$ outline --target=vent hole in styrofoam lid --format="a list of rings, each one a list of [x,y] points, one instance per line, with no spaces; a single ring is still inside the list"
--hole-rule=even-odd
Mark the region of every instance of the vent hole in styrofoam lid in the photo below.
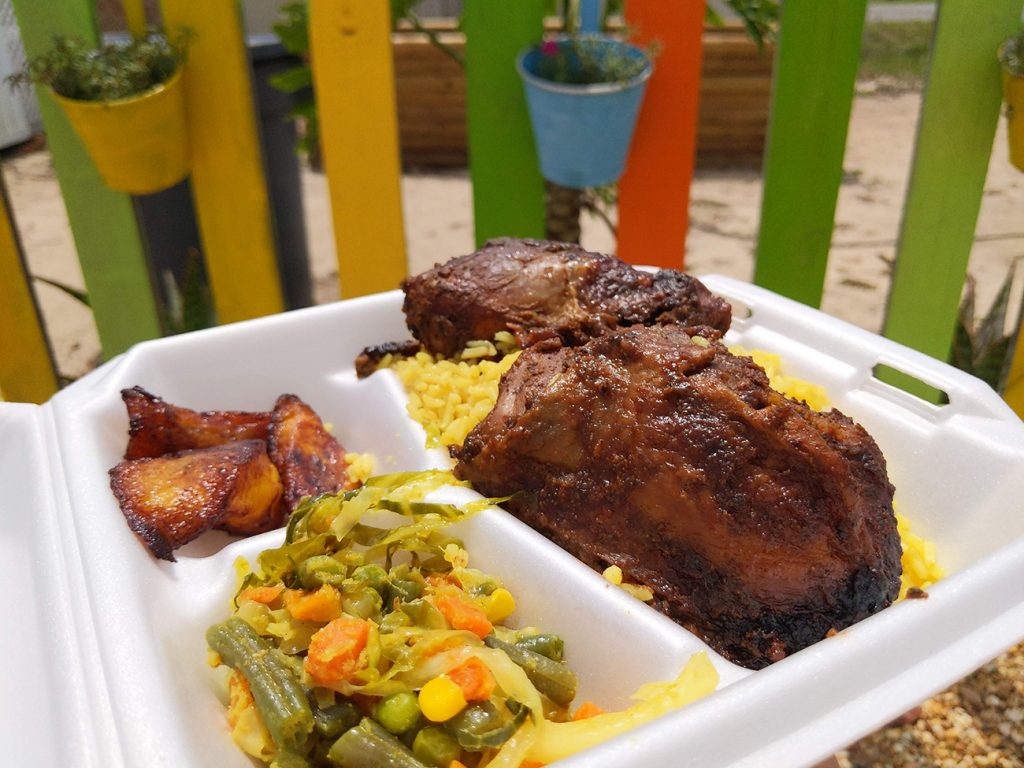
[[[743,320],[747,320],[754,314],[752,309],[748,305],[737,299],[729,297],[725,297],[731,307],[732,317],[734,321]]]
[[[918,399],[932,406],[940,407],[949,404],[948,394],[943,390],[899,369],[879,363],[872,370],[873,376],[877,381],[895,388]]]

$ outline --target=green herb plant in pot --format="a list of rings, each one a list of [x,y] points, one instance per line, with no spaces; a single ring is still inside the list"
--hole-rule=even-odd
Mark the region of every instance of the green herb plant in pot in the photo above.
[[[998,54],[1002,69],[1002,78],[1004,98],[1007,106],[1009,152],[1011,163],[1020,170],[1024,171],[1024,27],[1016,35],[1006,40],[1001,46]]]
[[[186,178],[190,169],[182,74],[187,36],[183,33],[171,39],[155,34],[93,49],[78,39],[57,37],[51,49],[31,59],[25,71],[9,79],[14,83],[33,83],[47,87],[55,100],[62,108],[93,160],[104,182],[113,189],[134,194],[149,194],[171,186]]]
[[[545,41],[522,52],[517,60],[517,69],[523,81],[542,173],[546,179],[564,187],[576,188],[597,187],[615,182],[622,175],[645,88],[654,68],[651,57],[640,48],[608,36],[595,34],[570,36]]]

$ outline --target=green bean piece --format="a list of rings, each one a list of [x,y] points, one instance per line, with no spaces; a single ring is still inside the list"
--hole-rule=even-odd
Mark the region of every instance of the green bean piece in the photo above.
[[[364,582],[383,596],[386,594],[388,583],[388,574],[386,570],[377,564],[360,565],[352,571],[352,579]]]
[[[424,763],[435,768],[448,768],[452,762],[461,756],[461,748],[456,740],[451,736],[441,726],[430,726],[420,730],[416,735],[412,747],[413,755]]]
[[[328,753],[328,759],[332,764],[341,768],[430,768],[421,762],[399,740],[370,718],[363,718],[359,725],[345,732],[332,746]]]
[[[312,765],[306,757],[287,751],[282,751],[276,755],[270,764],[270,768],[312,768]]]
[[[347,569],[342,563],[328,555],[317,555],[308,558],[299,565],[298,575],[303,588],[311,590],[326,584],[337,587],[341,586],[347,576]]]
[[[324,738],[335,739],[349,729],[356,726],[363,717],[359,709],[351,700],[343,699],[323,709],[314,707],[313,713],[314,719],[314,727],[317,734]]]
[[[208,644],[227,665],[241,672],[249,684],[256,707],[274,742],[283,751],[302,752],[314,724],[313,714],[304,690],[296,674],[278,653],[244,621],[235,616],[223,623],[210,627],[206,634]]]
[[[556,662],[564,661],[564,642],[559,636],[545,633],[522,637],[513,644],[520,648],[535,652]]]
[[[345,592],[342,597],[342,607],[345,612],[356,617],[375,620],[379,617],[383,607],[383,600],[377,591],[368,587],[359,587],[354,590]]]
[[[400,611],[408,616],[417,627],[430,630],[447,628],[448,624],[444,617],[438,609],[426,600],[420,598],[400,604]]]
[[[515,663],[524,669],[526,674],[537,690],[562,707],[568,707],[575,697],[577,681],[575,675],[567,665],[553,660],[533,651],[500,640],[492,633],[484,639],[486,645],[504,652]]]
[[[395,735],[402,734],[415,726],[418,722],[421,714],[416,694],[409,691],[401,691],[382,698],[375,706],[373,716],[376,721],[388,731]]]
[[[525,719],[528,709],[509,699],[509,712],[503,712],[490,700],[471,704],[445,723],[444,727],[457,741],[462,748],[473,752],[499,747],[511,738]]]

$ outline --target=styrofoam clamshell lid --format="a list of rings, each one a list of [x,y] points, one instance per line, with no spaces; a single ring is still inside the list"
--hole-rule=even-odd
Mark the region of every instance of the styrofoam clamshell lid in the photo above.
[[[178,551],[176,564],[155,560],[130,532],[109,489],[107,472],[123,455],[128,422],[119,391],[138,384],[176,404],[196,409],[268,409],[282,392],[298,394],[316,410],[348,449],[375,454],[380,472],[451,466],[445,452],[425,450],[423,432],[405,414],[405,397],[390,371],[357,381],[351,363],[365,345],[407,337],[398,291],[141,344],[62,391],[43,407],[0,404],[0,552],[9,574],[28,574],[28,586],[16,590],[0,649],[6,650],[0,723],[14,763],[38,766],[249,766],[225,730],[223,673],[206,666],[205,629],[227,616],[236,581],[231,563],[281,543],[282,531],[240,540],[214,531]],[[789,373],[824,385],[833,404],[870,430],[886,456],[899,507],[918,533],[934,541],[948,576],[923,600],[905,601],[758,673],[743,670],[710,651],[723,682],[712,696],[561,763],[570,766],[796,766],[812,764],[940,690],[1024,637],[1024,518],[1018,511],[1024,488],[1024,426],[991,389],[978,380],[913,351],[753,286],[714,275],[702,280],[739,309],[727,342],[781,353]],[[644,682],[673,678],[703,643],[497,508],[458,524],[474,566],[499,576],[518,599],[513,623],[538,626],[565,637],[568,661],[580,677],[579,701],[591,699],[610,709],[627,706],[629,694]],[[880,362],[947,392],[949,404],[934,406],[879,381],[871,373]],[[445,488],[438,498],[476,497],[469,489]]]

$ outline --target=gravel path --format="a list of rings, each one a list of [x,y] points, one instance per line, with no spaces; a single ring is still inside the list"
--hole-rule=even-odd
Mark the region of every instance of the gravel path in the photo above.
[[[936,766],[943,768],[1021,768],[1024,764],[1024,644],[1020,644],[942,693],[924,702],[922,706],[897,722],[861,740],[839,755],[838,762],[842,768],[867,768],[871,766],[905,766],[909,768]]]

